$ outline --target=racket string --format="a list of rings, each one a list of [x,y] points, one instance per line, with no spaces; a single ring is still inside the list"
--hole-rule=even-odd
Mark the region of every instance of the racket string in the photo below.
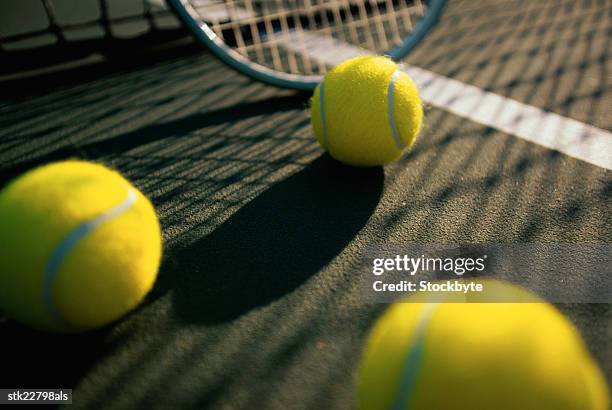
[[[383,53],[396,46],[400,45],[405,37],[414,29],[415,24],[426,13],[426,3],[422,0],[228,0],[192,0],[191,6],[201,21],[209,25],[218,37],[227,45],[250,60],[278,71],[300,74],[320,74],[326,72],[327,66],[307,52],[299,52],[295,50],[306,50],[313,45],[313,35],[327,37],[376,53]]]

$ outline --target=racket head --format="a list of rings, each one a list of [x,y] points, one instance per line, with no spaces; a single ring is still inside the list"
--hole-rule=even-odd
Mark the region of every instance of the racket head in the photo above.
[[[303,90],[313,90],[320,82],[328,69],[344,60],[362,54],[382,54],[398,60],[406,55],[422,40],[441,14],[446,0],[228,0],[166,0],[170,7],[195,37],[220,59],[235,69],[250,77],[279,87]],[[403,3],[405,17],[400,18],[395,16]],[[393,36],[385,34],[388,30],[393,30]],[[401,19],[402,29],[398,28]]]

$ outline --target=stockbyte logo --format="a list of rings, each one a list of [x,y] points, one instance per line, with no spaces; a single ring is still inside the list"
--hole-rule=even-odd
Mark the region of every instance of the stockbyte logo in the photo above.
[[[376,277],[388,272],[404,272],[409,275],[413,276],[419,272],[450,273],[461,276],[467,273],[482,273],[486,268],[485,262],[487,258],[486,254],[479,257],[448,257],[444,258],[440,257],[427,257],[424,255],[415,258],[407,255],[397,255],[392,258],[377,258],[373,259],[372,268],[372,272]]]

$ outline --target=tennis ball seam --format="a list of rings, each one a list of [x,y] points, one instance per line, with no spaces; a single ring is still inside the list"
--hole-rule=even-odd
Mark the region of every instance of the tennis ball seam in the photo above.
[[[70,326],[69,322],[56,307],[54,303],[52,294],[54,283],[62,263],[74,247],[91,232],[99,226],[108,221],[119,216],[131,208],[135,203],[137,199],[137,195],[134,190],[128,188],[127,198],[122,202],[94,218],[82,222],[71,231],[66,236],[56,247],[49,258],[45,267],[43,285],[43,302],[49,315],[58,322]]]
[[[324,149],[329,151],[328,134],[326,125],[325,102],[324,104],[325,98],[324,89],[325,81],[325,77],[320,85],[319,90],[319,108],[320,112],[321,124],[323,134],[322,139],[322,145]]]
[[[421,368],[423,363],[425,351],[425,340],[428,327],[439,305],[438,303],[431,303],[424,306],[417,323],[404,359],[404,364],[398,384],[392,409],[405,409],[410,408],[411,401]]]
[[[400,76],[401,72],[398,68],[393,73],[389,82],[387,99],[388,107],[388,112],[389,122],[395,144],[398,149],[402,150],[405,148],[405,144],[402,141],[399,133],[397,127],[395,119],[394,101],[396,80]]]

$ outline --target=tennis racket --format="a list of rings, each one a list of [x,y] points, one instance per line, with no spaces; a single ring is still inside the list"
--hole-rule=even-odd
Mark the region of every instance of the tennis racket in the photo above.
[[[281,87],[306,90],[314,89],[329,68],[351,57],[366,54],[383,54],[397,60],[409,53],[435,23],[444,5],[445,0],[167,0],[168,4],[189,30],[220,59],[235,69],[255,79]]]

